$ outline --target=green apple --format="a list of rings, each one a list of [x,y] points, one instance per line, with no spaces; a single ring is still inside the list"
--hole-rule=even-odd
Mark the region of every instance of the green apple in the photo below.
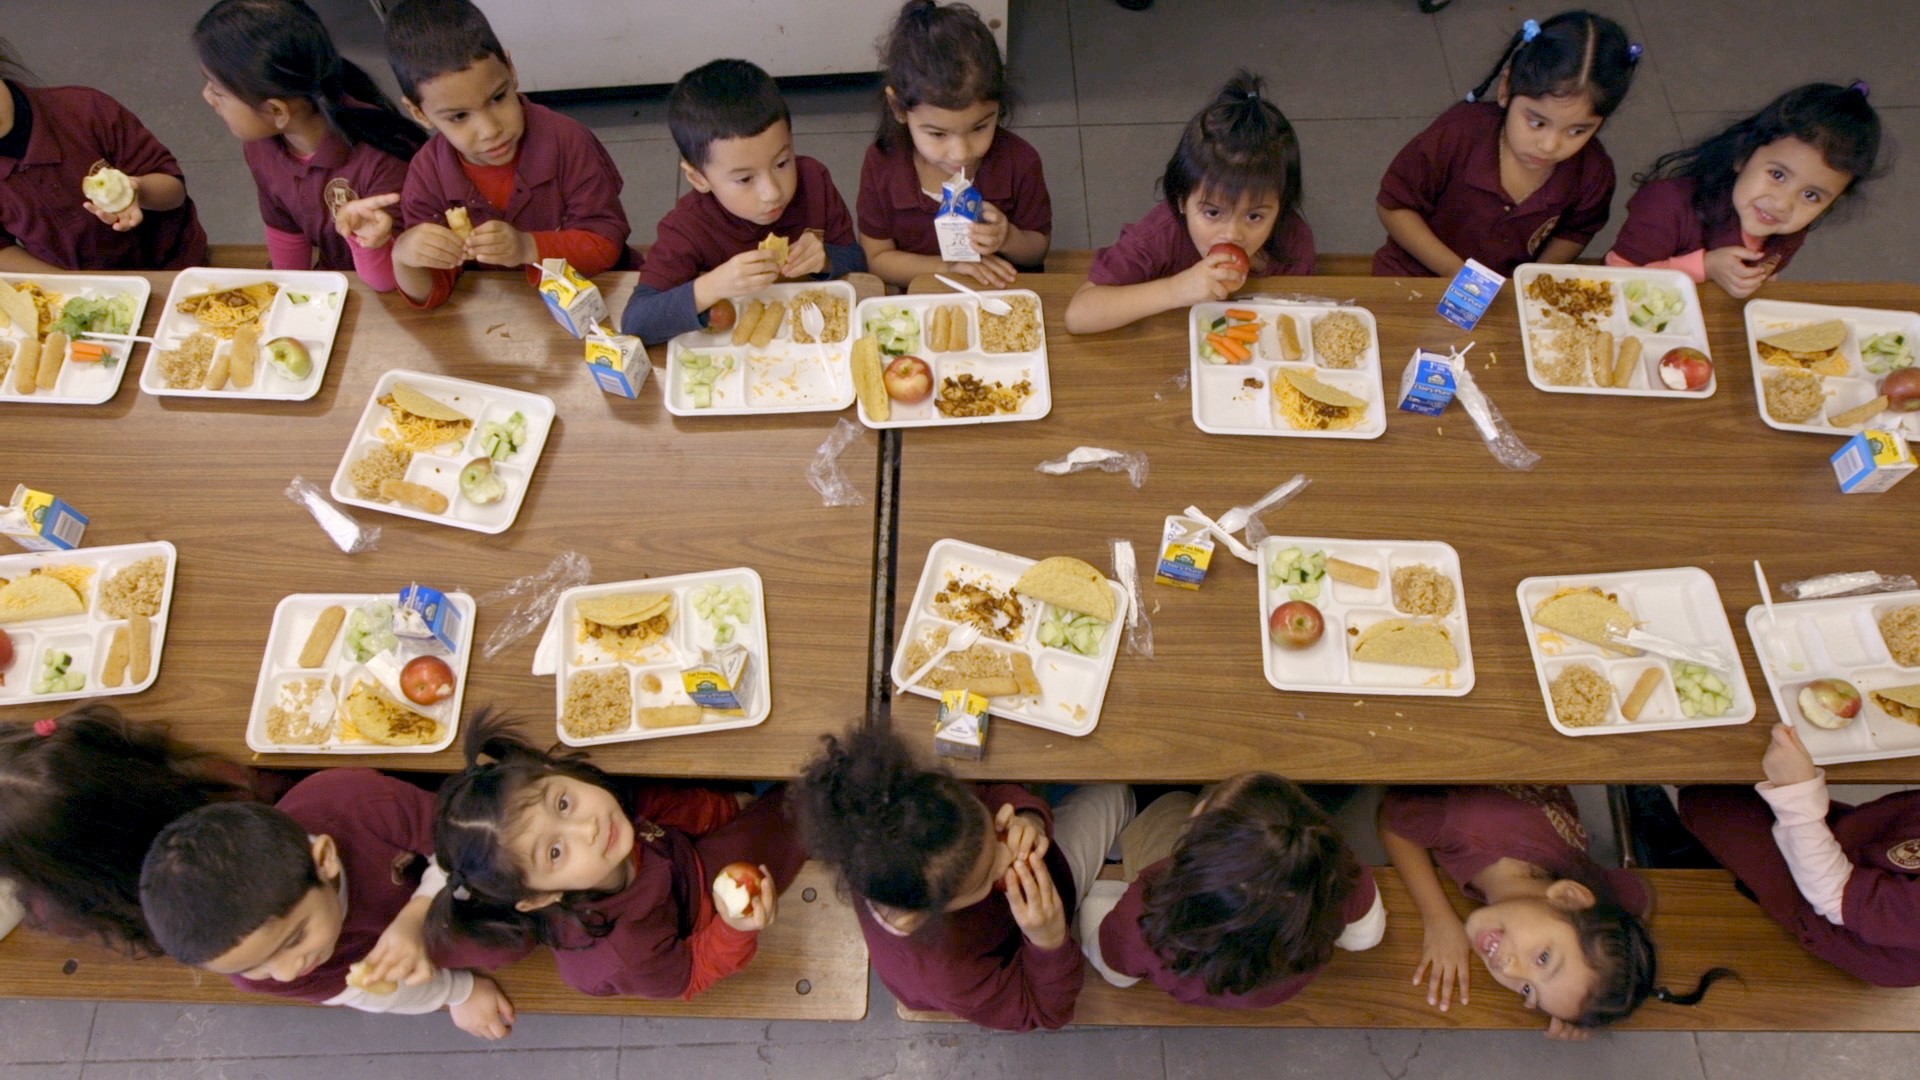
[[[269,361],[285,376],[294,380],[302,380],[312,373],[312,359],[306,347],[297,338],[281,337],[267,342],[263,347]]]

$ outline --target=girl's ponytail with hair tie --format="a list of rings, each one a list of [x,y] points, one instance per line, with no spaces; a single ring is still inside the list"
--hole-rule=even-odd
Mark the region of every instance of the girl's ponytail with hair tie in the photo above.
[[[1637,42],[1629,43],[1628,52],[1628,57],[1630,62],[1636,64],[1644,54],[1645,49],[1643,45]]]
[[[1540,34],[1541,28],[1537,20],[1529,19],[1523,23],[1521,44],[1529,43]]]
[[[42,737],[51,737],[58,728],[57,718],[49,717],[35,721],[32,727],[36,735]]]
[[[1848,89],[1858,92],[1863,98],[1867,98],[1870,93],[1870,84],[1864,80],[1857,80],[1851,84]]]

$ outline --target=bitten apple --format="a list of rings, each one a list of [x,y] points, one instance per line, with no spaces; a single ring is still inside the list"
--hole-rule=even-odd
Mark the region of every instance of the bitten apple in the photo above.
[[[755,900],[760,896],[764,876],[757,866],[737,861],[725,867],[715,879],[713,887],[716,900],[724,914],[730,918],[741,918],[752,913]]]
[[[1213,245],[1207,252],[1208,258],[1224,254],[1232,260],[1229,264],[1242,278],[1250,273],[1250,259],[1247,252],[1239,246],[1230,242],[1222,242]]]
[[[1797,702],[1804,718],[1815,726],[1826,729],[1846,728],[1861,711],[1862,699],[1859,691],[1849,683],[1839,679],[1823,678],[1810,683],[1799,692]]]
[[[1670,389],[1691,391],[1703,388],[1711,381],[1713,373],[1711,360],[1703,353],[1690,347],[1677,347],[1664,354],[1659,365],[1659,371],[1662,382]]]
[[[892,360],[883,371],[882,380],[889,397],[904,404],[914,404],[924,401],[932,394],[933,378],[930,366],[919,358],[909,355],[903,355]]]
[[[708,311],[707,330],[714,332],[730,331],[735,325],[737,318],[737,308],[731,300],[723,299],[716,302]]]
[[[1277,645],[1292,649],[1304,649],[1316,643],[1324,633],[1324,617],[1314,604],[1304,600],[1291,600],[1277,606],[1268,619],[1270,639]]]
[[[1886,376],[1881,385],[1881,393],[1887,397],[1891,409],[1900,412],[1912,412],[1920,409],[1920,367],[1908,367],[1893,372]]]

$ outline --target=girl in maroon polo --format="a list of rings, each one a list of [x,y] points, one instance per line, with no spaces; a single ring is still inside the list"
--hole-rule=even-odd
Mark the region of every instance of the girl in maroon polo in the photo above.
[[[1294,783],[1271,773],[1250,772],[1231,777],[1200,801],[1170,855],[1145,868],[1131,884],[1097,881],[1079,920],[1083,949],[1097,971],[1117,986],[1129,986],[1144,978],[1184,1003],[1232,1008],[1262,1008],[1280,1004],[1302,991],[1332,958],[1335,947],[1356,951],[1376,946],[1384,934],[1387,915],[1369,870],[1356,859],[1325,812]]]
[[[1695,1005],[1711,983],[1730,973],[1718,967],[1707,972],[1694,992],[1682,996],[1656,984],[1655,947],[1642,919],[1652,908],[1651,890],[1631,871],[1601,869],[1587,853],[1588,838],[1568,788],[1509,784],[1499,787],[1399,788],[1389,790],[1379,811],[1379,833],[1390,859],[1417,906],[1424,931],[1422,957],[1412,981],[1428,980],[1427,1001],[1447,1011],[1457,984],[1461,1004],[1468,1003],[1469,955],[1477,955],[1495,982],[1520,995],[1527,1008],[1546,1013],[1550,1038],[1583,1038],[1594,1029],[1628,1017],[1650,996],[1674,1004]],[[1481,905],[1462,923],[1441,885],[1435,863],[1469,899]]]
[[[469,766],[440,790],[435,836],[436,862],[447,870],[448,882],[429,915],[430,936],[437,942],[470,941],[488,949],[535,941],[552,947],[562,980],[588,995],[689,999],[749,962],[757,950],[758,932],[774,920],[778,893],[791,884],[807,856],[785,814],[784,792],[775,790],[741,810],[733,795],[694,787],[623,783],[592,765],[581,752],[538,751],[503,722],[483,716],[470,724],[465,745]],[[721,871],[737,862],[757,867],[765,878],[745,914],[731,916],[716,900]]]
[[[905,286],[917,275],[940,272],[973,278],[985,287],[1007,288],[1019,270],[1038,271],[1049,247],[1052,224],[1051,205],[1038,154],[1028,142],[1001,127],[1010,103],[1002,57],[990,30],[967,5],[908,0],[880,49],[885,90],[879,131],[863,162],[857,204],[860,238],[870,270],[892,285]],[[942,261],[933,223],[944,181],[963,172],[984,199],[983,216],[972,228],[971,242],[979,261]]]
[[[1070,1022],[1083,977],[1083,957],[1068,932],[1077,906],[1133,810],[1132,791],[1122,784],[1077,787],[1055,807],[1016,784],[970,785],[920,766],[907,746],[890,731],[861,728],[843,738],[827,737],[825,750],[806,769],[796,788],[797,810],[810,848],[836,869],[849,890],[875,972],[901,1003],[915,1009],[944,1010],[983,1027],[1017,1031],[1060,1027]]]
[[[32,87],[23,82],[25,71],[0,48],[0,189],[0,271],[171,270],[206,264],[207,242],[176,159],[134,115],[113,98],[91,87]],[[134,186],[134,202],[111,213],[87,200],[81,183],[99,162],[127,174]]]
[[[1793,728],[1777,724],[1761,765],[1766,779],[1753,788],[1691,787],[1681,789],[1679,807],[1683,822],[1769,916],[1790,931],[1810,953],[1875,986],[1920,986],[1920,792],[1896,792],[1858,807],[1830,803],[1824,771],[1816,767]]]
[[[1375,254],[1372,271],[1375,276],[1453,276],[1470,257],[1505,276],[1525,262],[1563,263],[1573,261],[1606,223],[1615,186],[1615,167],[1595,135],[1627,94],[1640,52],[1615,21],[1576,10],[1539,23],[1529,20],[1514,34],[1489,76],[1462,103],[1452,106],[1396,156],[1382,180],[1376,207],[1389,239]]]
[[[1097,251],[1087,279],[1071,300],[1064,318],[1069,331],[1078,335],[1114,329],[1168,310],[1227,298],[1252,275],[1306,275],[1315,269],[1314,237],[1301,212],[1301,168],[1297,135],[1278,107],[1264,95],[1264,80],[1241,69],[1188,124],[1159,184],[1164,200],[1139,221],[1127,226],[1113,245]]]
[[[390,251],[395,219],[386,209],[399,201],[410,158],[426,140],[425,132],[398,112],[362,69],[340,57],[321,20],[303,0],[221,0],[200,19],[192,37],[207,82],[202,95],[243,146],[254,179],[270,255],[275,269],[355,271],[370,287],[383,292],[395,288]]]
[[[1734,298],[1745,298],[1786,265],[1830,209],[1873,175],[1881,140],[1881,122],[1867,99],[1868,85],[1858,81],[1849,87],[1816,83],[1789,90],[1758,113],[1740,121],[1695,147],[1661,156],[1647,172],[1635,178],[1642,185],[1628,204],[1628,217],[1606,258],[1608,265],[1672,268],[1686,272],[1696,282],[1714,281]]]

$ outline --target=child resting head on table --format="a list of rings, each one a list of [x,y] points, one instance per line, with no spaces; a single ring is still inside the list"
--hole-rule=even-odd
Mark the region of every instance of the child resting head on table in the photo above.
[[[823,163],[796,153],[788,106],[770,75],[745,59],[720,59],[690,71],[676,83],[668,98],[668,124],[681,158],[680,169],[691,188],[661,220],[636,287],[622,314],[622,331],[654,343],[708,326],[713,308],[767,288],[781,278],[839,279],[867,268],[848,210]]]
[[[1225,84],[1210,103],[1189,121],[1159,183],[1163,201],[1139,221],[1125,227],[1115,243],[1096,252],[1088,277],[1069,303],[1064,319],[1071,334],[1095,333],[1124,326],[1164,311],[1225,299],[1244,285],[1250,275],[1304,275],[1313,273],[1316,259],[1314,236],[1302,213],[1301,164],[1297,134],[1276,104],[1265,95],[1264,80],[1243,69]]]
[[[464,745],[469,766],[440,790],[435,835],[437,862],[448,870],[449,884],[433,904],[429,930],[435,942],[467,939],[499,948],[532,941],[552,947],[562,980],[586,994],[688,999],[745,966],[757,951],[758,933],[774,920],[778,893],[790,885],[807,857],[785,815],[784,791],[775,789],[744,808],[732,794],[689,786],[624,782],[595,767],[583,752],[534,748],[505,720],[482,716],[469,726]],[[727,900],[737,863],[753,868],[760,880],[744,911],[729,910]]]
[[[478,8],[467,0],[402,0],[387,12],[386,45],[409,115],[436,133],[411,161],[400,209],[407,229],[394,244],[394,271],[401,293],[416,306],[432,308],[446,301],[463,267],[527,268],[530,283],[539,280],[532,263],[562,257],[585,277],[634,265],[626,243],[630,230],[620,199],[622,178],[606,149],[585,125],[522,97],[510,57]]]

